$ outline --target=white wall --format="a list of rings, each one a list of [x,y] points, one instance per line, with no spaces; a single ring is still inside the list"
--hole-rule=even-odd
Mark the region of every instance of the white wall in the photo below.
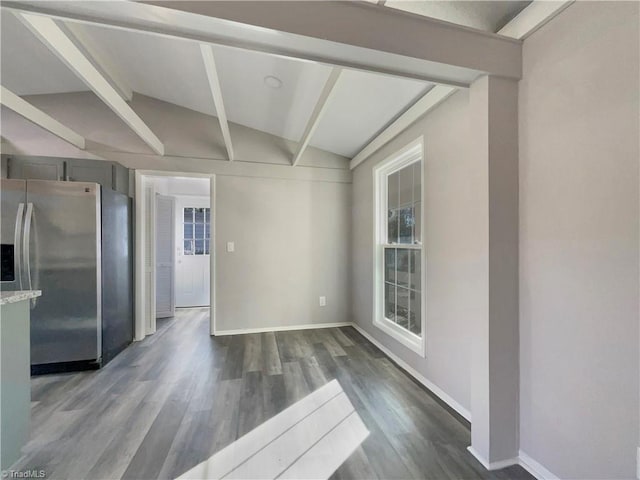
[[[182,177],[177,176],[175,177],[153,177],[156,193],[172,196],[191,196],[210,197],[210,182],[208,178]]]
[[[353,185],[353,237],[352,244],[353,266],[353,318],[355,322],[447,394],[465,410],[470,410],[470,375],[471,321],[481,312],[483,299],[476,287],[486,269],[482,269],[483,250],[476,240],[476,232],[481,228],[481,218],[476,214],[481,192],[477,180],[481,174],[480,166],[471,161],[467,152],[468,127],[467,114],[469,98],[467,91],[460,91],[397,137],[354,170]],[[419,356],[372,325],[373,291],[373,166],[421,135],[424,135],[425,155],[424,175],[425,205],[423,220],[427,268],[427,294],[426,359]]]
[[[521,449],[558,477],[568,479],[635,478],[636,448],[638,440],[638,248],[639,74],[639,4],[635,2],[576,2],[524,42],[524,72],[519,95],[520,168],[520,235]]]

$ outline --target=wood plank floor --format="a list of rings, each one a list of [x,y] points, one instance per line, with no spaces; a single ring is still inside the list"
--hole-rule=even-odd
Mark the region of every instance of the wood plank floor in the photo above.
[[[136,479],[175,478],[331,380],[337,379],[370,432],[369,437],[333,475],[333,479],[534,479],[519,466],[489,473],[465,450],[471,441],[469,427],[453,415],[352,327],[218,337],[209,337],[209,309],[180,310],[175,318],[158,322],[158,333],[132,345],[101,371],[34,377],[32,381],[32,433],[22,458],[11,468],[45,470],[47,478],[72,479]]]

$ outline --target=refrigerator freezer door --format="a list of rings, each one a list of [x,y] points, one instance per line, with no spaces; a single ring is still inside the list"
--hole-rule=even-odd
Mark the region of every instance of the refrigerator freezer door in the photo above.
[[[22,236],[25,204],[26,202],[26,183],[24,180],[0,179],[0,243],[4,245],[11,245],[13,249],[14,262],[13,263],[13,280],[9,281],[4,281],[0,283],[0,289],[6,291],[14,291],[24,289],[24,280],[22,268]]]
[[[25,246],[25,263],[30,265],[30,282],[33,288],[44,292],[31,310],[31,365],[99,360],[101,353],[101,263],[100,186],[93,183],[60,182],[27,180],[27,204],[33,204],[30,222],[30,234]]]

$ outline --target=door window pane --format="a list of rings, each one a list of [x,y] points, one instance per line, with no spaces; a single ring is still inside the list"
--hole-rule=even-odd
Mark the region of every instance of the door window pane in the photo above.
[[[204,240],[210,238],[210,208],[204,208],[188,207],[183,210],[184,225],[183,229],[184,255],[205,255],[209,254],[209,242]]]
[[[194,238],[199,239],[204,239],[205,237],[205,225],[202,223],[196,223],[195,226],[195,234]]]

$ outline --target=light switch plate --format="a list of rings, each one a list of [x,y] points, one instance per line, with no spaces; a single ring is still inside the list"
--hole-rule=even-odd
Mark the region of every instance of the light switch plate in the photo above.
[[[319,299],[319,306],[323,307],[326,306],[326,297],[324,296],[320,296]]]
[[[235,246],[234,242],[227,242],[227,252],[234,252],[235,250]]]

